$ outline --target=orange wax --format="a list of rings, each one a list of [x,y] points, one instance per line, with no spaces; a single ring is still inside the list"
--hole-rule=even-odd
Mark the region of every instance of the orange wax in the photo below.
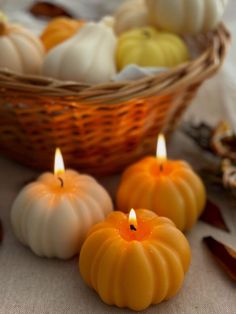
[[[127,215],[121,212],[114,212],[109,215],[105,221],[94,226],[91,230],[81,249],[79,262],[79,266],[82,277],[87,284],[96,291],[104,302],[110,305],[115,305],[122,308],[127,307],[133,310],[140,311],[145,309],[152,304],[157,304],[164,300],[168,300],[178,292],[183,284],[184,276],[189,267],[190,261],[190,250],[188,242],[184,236],[174,225],[169,219],[157,216],[155,213],[147,210],[136,210],[137,218],[135,226],[129,219]]]
[[[199,176],[193,170],[190,165],[183,161],[161,160],[154,157],[148,157],[127,168],[123,174],[117,195],[117,208],[122,211],[127,212],[131,208],[146,208],[152,210],[160,216],[164,216],[172,220],[180,230],[184,231],[191,229],[204,209],[206,200],[206,193],[205,188]]]

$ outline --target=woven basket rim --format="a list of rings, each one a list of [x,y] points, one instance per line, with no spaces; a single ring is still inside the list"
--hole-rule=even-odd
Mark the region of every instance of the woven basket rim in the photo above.
[[[198,40],[207,42],[207,47],[197,58],[161,73],[154,75],[149,75],[143,78],[132,81],[122,81],[116,82],[112,81],[105,84],[91,85],[68,81],[57,80],[47,77],[27,75],[23,75],[4,69],[0,69],[0,88],[21,94],[26,93],[31,96],[50,97],[54,98],[61,97],[68,99],[92,103],[95,104],[102,101],[104,103],[119,103],[123,100],[127,100],[139,97],[145,98],[150,96],[159,95],[167,93],[173,93],[181,88],[183,89],[191,85],[197,84],[214,74],[222,64],[227,53],[231,38],[230,33],[222,22],[218,25],[217,29],[204,35],[202,34],[198,36]]]

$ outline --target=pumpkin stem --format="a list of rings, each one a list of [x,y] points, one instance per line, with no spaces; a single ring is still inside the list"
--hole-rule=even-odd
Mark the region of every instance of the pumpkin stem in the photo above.
[[[148,30],[144,30],[143,33],[143,34],[147,39],[151,38],[151,35]]]
[[[0,35],[4,35],[6,33],[7,25],[7,18],[0,10]]]
[[[6,26],[6,23],[5,23],[1,21],[0,22],[0,36],[7,34],[6,33],[6,28],[7,30]]]

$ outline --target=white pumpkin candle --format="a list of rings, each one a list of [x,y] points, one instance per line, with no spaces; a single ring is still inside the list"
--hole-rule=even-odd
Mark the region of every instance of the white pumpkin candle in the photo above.
[[[11,213],[12,226],[17,237],[23,244],[30,247],[34,253],[40,256],[51,257],[57,257],[63,259],[68,259],[78,253],[88,230],[92,225],[105,219],[106,215],[113,210],[112,201],[105,189],[93,178],[87,175],[82,175],[72,170],[64,171],[64,165],[60,150],[57,149],[56,153],[54,174],[48,173],[41,175],[37,181],[28,185],[20,192],[13,205]]]

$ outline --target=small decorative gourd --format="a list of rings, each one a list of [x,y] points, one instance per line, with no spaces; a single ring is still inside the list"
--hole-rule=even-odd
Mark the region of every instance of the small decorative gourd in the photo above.
[[[78,253],[88,231],[92,225],[105,219],[106,215],[113,210],[112,202],[108,194],[102,186],[91,177],[86,175],[81,175],[73,170],[68,170],[64,173],[61,173],[59,177],[49,173],[44,174],[35,182],[28,185],[20,192],[13,205],[11,213],[12,226],[17,237],[23,244],[30,247],[35,254],[46,257],[55,257],[63,259],[67,259],[72,257]]]
[[[181,63],[185,62],[189,60],[189,52],[187,47],[183,40],[177,36],[177,35],[165,32],[160,32],[151,27],[143,27],[145,28],[135,29],[127,32],[121,35],[118,41],[117,54],[117,65],[119,70],[121,70],[125,67],[130,64],[136,64],[140,66],[147,67],[173,67]]]
[[[108,16],[104,16],[101,20],[100,23],[104,24],[104,25],[109,27],[114,30],[115,20],[113,16],[106,15]]]
[[[201,180],[198,176],[186,162],[169,160],[165,162],[162,167],[156,157],[147,157],[126,169],[121,179],[117,194],[117,208],[125,213],[131,208],[143,207],[152,210],[157,214],[171,219],[179,229],[183,231],[190,230],[196,222],[204,209],[206,201],[206,193],[205,188]]]
[[[190,0],[184,1],[162,0],[145,0],[148,8],[150,23],[164,30],[181,34],[196,34],[202,32],[206,32],[215,28],[220,21],[222,17],[226,7],[228,0]]]
[[[54,19],[50,22],[49,23],[43,32],[41,36],[41,39],[45,47],[46,51],[48,51],[54,47],[68,39],[77,33],[80,28],[84,25],[84,21],[81,21],[68,18],[64,17],[60,17]]]
[[[58,79],[82,82],[90,84],[96,84],[109,81],[116,72],[115,57],[115,53],[117,40],[111,27],[107,26],[103,23],[95,23],[91,22],[82,27],[78,33],[71,38],[56,47],[49,52],[45,59],[42,72],[44,75]]]
[[[115,305],[122,308],[127,307],[133,310],[142,311],[152,304],[157,304],[176,295],[183,283],[185,274],[189,267],[191,257],[190,248],[187,240],[184,236],[174,225],[169,219],[158,216],[152,212],[147,210],[137,210],[137,229],[131,230],[129,224],[127,215],[120,212],[114,212],[109,215],[105,221],[94,226],[90,231],[81,249],[79,262],[79,266],[82,277],[85,282],[98,293],[102,300],[109,305]]]
[[[42,64],[44,55],[44,49],[42,44],[40,40],[30,31],[19,25],[9,23],[4,15],[1,12],[0,17],[0,68],[5,68],[21,74],[39,74],[41,69]]]
[[[123,3],[113,17],[115,17],[115,22],[114,29],[117,34],[120,34],[129,30],[136,28],[147,26],[149,21],[147,9],[146,5],[144,0],[130,0]]]

